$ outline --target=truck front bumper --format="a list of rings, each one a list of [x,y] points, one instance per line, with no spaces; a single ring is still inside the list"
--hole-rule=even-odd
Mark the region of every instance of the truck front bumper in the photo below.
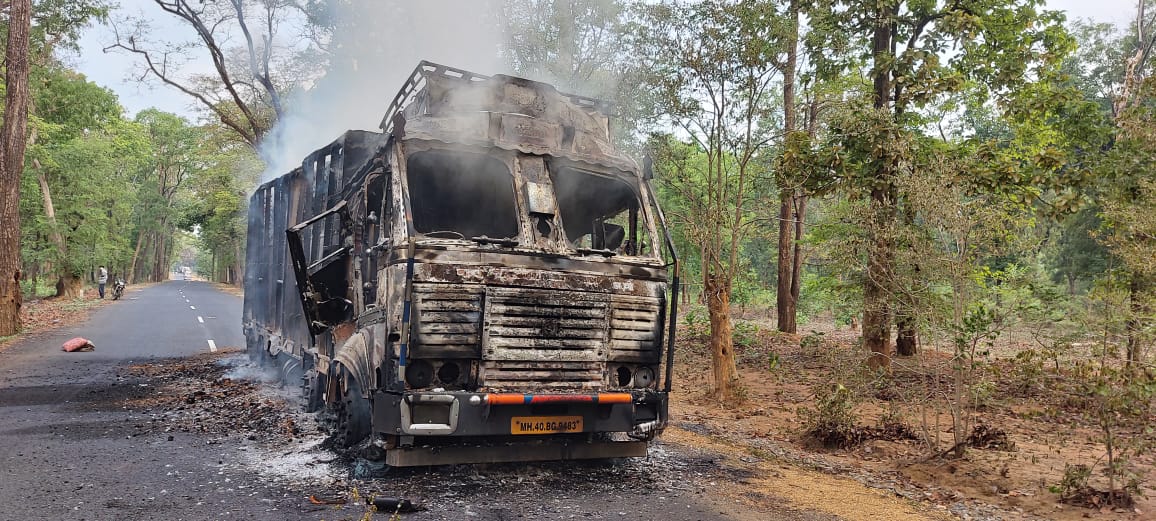
[[[504,393],[415,391],[398,394],[379,392],[373,396],[373,426],[381,434],[397,436],[511,436],[592,433],[625,433],[639,439],[648,439],[661,432],[667,423],[668,397],[666,393],[647,389],[592,393]]]

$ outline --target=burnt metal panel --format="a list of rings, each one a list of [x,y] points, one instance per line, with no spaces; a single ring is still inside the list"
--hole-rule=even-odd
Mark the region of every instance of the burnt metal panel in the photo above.
[[[604,386],[606,344],[609,326],[609,296],[605,294],[565,291],[553,291],[492,287],[487,289],[483,346],[483,385],[492,388],[518,387],[559,388],[600,388]]]
[[[539,461],[596,459],[638,457],[644,457],[647,453],[647,443],[643,441],[589,442],[582,441],[569,443],[502,444],[484,447],[474,445],[466,446],[393,448],[386,451],[386,464],[395,467],[426,466],[434,465]]]
[[[558,92],[552,85],[504,75],[487,76],[422,61],[394,100],[380,127],[398,138],[438,141],[446,143],[481,143],[531,154],[551,155],[636,173],[637,164],[613,145],[609,121],[615,110],[612,104],[596,99]],[[489,124],[484,126],[477,114],[492,114]]]
[[[639,297],[615,294],[612,298],[612,307],[610,323],[610,338],[608,360],[615,361],[657,364],[661,356],[660,346],[663,326],[662,319],[662,311],[663,301],[656,297]]]
[[[411,337],[410,355],[414,358],[463,359],[476,359],[480,356],[483,291],[478,287],[415,283],[413,294],[413,331]]]

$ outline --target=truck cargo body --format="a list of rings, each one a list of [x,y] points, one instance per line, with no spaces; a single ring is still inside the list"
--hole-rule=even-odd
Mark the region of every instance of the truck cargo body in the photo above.
[[[382,125],[384,133],[352,131],[306,158],[300,168],[260,186],[250,200],[244,324],[250,355],[277,367],[289,383],[300,382],[307,410],[326,410],[340,440],[351,445],[370,435],[392,465],[638,456],[666,424],[677,278],[668,281],[674,253],[646,175],[611,143],[611,108],[596,100],[560,93],[548,85],[506,76],[486,77],[423,61],[396,98]]]

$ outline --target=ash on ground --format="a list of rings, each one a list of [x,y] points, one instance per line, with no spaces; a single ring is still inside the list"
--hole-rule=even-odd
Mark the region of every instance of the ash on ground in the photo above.
[[[244,456],[223,466],[254,472],[304,497],[348,498],[355,489],[360,494],[412,498],[431,510],[460,508],[464,503],[476,508],[496,508],[511,502],[530,504],[546,491],[571,491],[608,495],[648,493],[672,499],[687,493],[703,493],[708,482],[743,479],[708,453],[692,454],[681,448],[677,453],[659,441],[652,444],[648,457],[610,460],[447,466],[411,468],[389,468],[357,458],[352,452],[334,452],[316,415],[300,412],[295,389],[280,387],[241,353],[236,350],[132,366],[122,378],[149,382],[153,392],[132,399],[131,406],[149,415],[148,430],[158,433],[185,432],[208,438],[208,443],[239,443]],[[543,513],[551,512],[550,505],[542,505]]]
[[[270,480],[290,487],[306,489],[323,484],[327,486],[340,482],[348,472],[339,465],[340,456],[326,448],[327,435],[314,414],[300,412],[294,390],[279,386],[275,377],[248,360],[244,354],[237,351],[223,351],[218,353],[130,366],[124,378],[147,380],[156,392],[132,400],[129,405],[148,414],[150,431],[161,433],[189,433],[206,437],[209,444],[236,444],[243,449],[244,456],[230,466],[254,471]]]

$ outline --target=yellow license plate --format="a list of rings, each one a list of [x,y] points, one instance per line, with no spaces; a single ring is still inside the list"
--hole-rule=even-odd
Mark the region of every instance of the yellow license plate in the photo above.
[[[513,417],[511,421],[511,433],[516,435],[521,434],[531,435],[536,434],[574,433],[583,431],[583,416],[524,416],[522,417]]]

